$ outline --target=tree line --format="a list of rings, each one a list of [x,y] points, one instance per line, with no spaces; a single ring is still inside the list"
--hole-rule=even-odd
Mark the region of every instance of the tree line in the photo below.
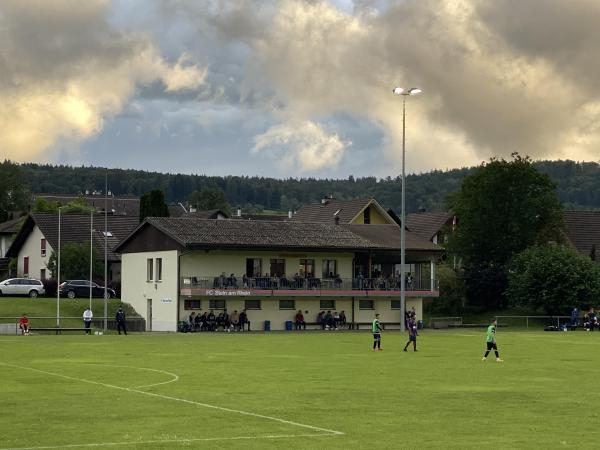
[[[0,212],[14,207],[4,193],[14,189],[11,184],[20,183],[33,193],[79,194],[89,190],[103,190],[105,177],[108,173],[109,189],[116,195],[134,195],[139,197],[155,189],[163,190],[168,203],[189,201],[194,192],[210,189],[222,191],[232,208],[241,207],[244,212],[281,211],[297,210],[303,204],[317,202],[326,195],[339,199],[375,198],[387,208],[399,210],[401,202],[401,177],[355,177],[351,175],[345,179],[292,178],[280,179],[263,177],[168,174],[148,171],[55,165],[23,164],[16,166],[6,160],[0,168]],[[567,209],[600,209],[600,164],[569,161],[542,161],[532,163],[537,170],[548,175],[555,184],[557,197]],[[459,189],[463,179],[477,168],[447,169],[407,175],[407,212],[415,212],[419,210],[438,211],[445,208],[446,197]],[[18,167],[19,176],[8,176]]]

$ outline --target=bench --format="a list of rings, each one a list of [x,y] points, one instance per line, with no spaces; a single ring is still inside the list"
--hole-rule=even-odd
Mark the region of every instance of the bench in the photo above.
[[[40,327],[37,327],[33,328],[29,328],[29,331],[55,331],[56,335],[60,334],[64,331],[68,332],[71,331],[79,331],[83,332],[90,331],[93,335],[93,330],[90,328],[75,328],[53,327],[46,327],[48,328]]]
[[[354,322],[353,324],[351,323],[348,324],[350,328],[350,329],[354,329],[359,330],[361,325],[362,326],[367,326],[368,328],[372,327],[372,322]],[[387,326],[396,326],[400,327],[401,326],[401,322],[380,322],[383,327],[384,331],[385,330]]]

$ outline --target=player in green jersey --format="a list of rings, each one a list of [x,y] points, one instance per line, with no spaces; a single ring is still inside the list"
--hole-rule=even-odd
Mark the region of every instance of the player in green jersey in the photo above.
[[[487,349],[481,361],[486,361],[488,355],[492,349],[495,351],[496,359],[497,362],[504,362],[500,359],[496,341],[496,333],[497,321],[498,320],[494,319],[491,325],[488,326],[486,335],[486,339]]]
[[[373,351],[381,351],[381,336],[382,326],[379,320],[379,314],[375,314],[375,317],[372,323],[372,331],[374,340],[373,345]]]

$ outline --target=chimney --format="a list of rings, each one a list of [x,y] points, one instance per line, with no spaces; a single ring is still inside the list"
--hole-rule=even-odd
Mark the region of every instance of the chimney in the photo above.
[[[85,194],[87,197],[90,193],[90,191],[89,190],[85,190]]]
[[[237,217],[241,217],[242,213],[242,212],[241,208],[238,208],[237,211]]]
[[[293,215],[293,214],[292,210],[289,210],[288,213],[288,219],[291,219]]]
[[[334,220],[335,224],[335,225],[339,225],[340,220],[339,217],[340,216],[335,216]]]

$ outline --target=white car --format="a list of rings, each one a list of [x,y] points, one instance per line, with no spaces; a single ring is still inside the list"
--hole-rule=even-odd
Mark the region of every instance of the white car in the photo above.
[[[40,280],[23,278],[12,278],[0,282],[0,295],[27,295],[32,298],[36,298],[40,295],[45,294],[45,289],[42,282]]]

